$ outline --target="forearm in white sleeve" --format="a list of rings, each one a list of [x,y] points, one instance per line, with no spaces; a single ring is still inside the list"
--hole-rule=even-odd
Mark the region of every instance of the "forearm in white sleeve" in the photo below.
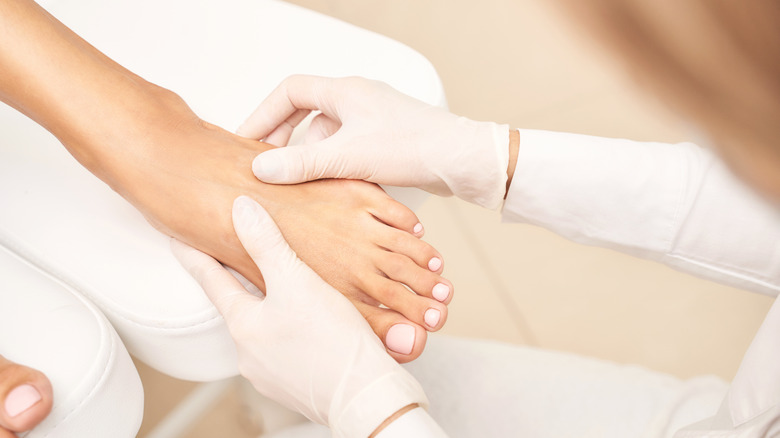
[[[431,417],[425,409],[421,408],[415,408],[405,413],[390,424],[377,434],[375,438],[405,438],[409,437],[430,438],[447,438],[447,434],[443,431],[436,421]]]
[[[521,130],[517,167],[503,208],[504,219],[540,225],[577,242],[613,248],[636,255],[660,261],[677,269],[729,285],[774,296],[780,294],[780,210],[768,204],[741,182],[710,152],[692,143],[671,144],[642,142],[533,130]]]

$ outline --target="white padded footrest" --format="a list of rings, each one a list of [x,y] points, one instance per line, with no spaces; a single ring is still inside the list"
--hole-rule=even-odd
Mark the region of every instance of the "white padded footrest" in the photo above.
[[[179,378],[204,381],[220,379],[237,373],[235,350],[221,319],[200,289],[179,266],[170,253],[167,238],[150,227],[138,212],[70,157],[56,139],[13,110],[0,106],[0,244],[56,277],[94,302],[112,323],[133,355],[163,372]],[[178,92],[203,119],[229,129],[235,128],[283,78],[296,72],[334,76],[359,75],[386,81],[400,90],[432,104],[444,105],[444,94],[436,72],[425,58],[400,43],[323,15],[275,0],[200,2],[185,0],[114,2],[99,0],[50,0],[41,2],[49,11],[99,49],[148,80]],[[408,197],[398,199],[410,205]]]
[[[45,374],[52,384],[54,396],[52,412],[42,423],[24,436],[29,438],[42,437],[134,437],[140,427],[143,411],[143,390],[136,369],[118,336],[104,316],[90,303],[72,291],[58,284],[4,249],[0,248],[0,353],[11,361],[37,369]]]

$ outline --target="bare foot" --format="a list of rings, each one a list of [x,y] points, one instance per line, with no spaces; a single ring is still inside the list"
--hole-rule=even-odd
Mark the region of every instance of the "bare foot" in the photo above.
[[[39,371],[11,362],[0,355],[0,438],[16,437],[15,432],[23,432],[31,429],[40,423],[51,411],[53,398],[51,385],[48,379]]]
[[[408,208],[392,199],[379,186],[359,181],[329,180],[290,186],[267,185],[258,181],[251,172],[251,163],[255,155],[273,146],[239,137],[200,120],[176,95],[167,97],[165,113],[151,114],[142,138],[107,139],[109,156],[103,157],[98,175],[138,208],[158,229],[207,253],[235,269],[263,290],[262,275],[240,245],[231,223],[232,201],[240,195],[252,196],[268,210],[297,254],[325,280],[352,301],[396,359],[404,362],[417,358],[424,348],[426,332],[440,329],[447,318],[447,305],[452,297],[452,284],[442,277],[443,258],[435,249],[420,239],[419,220]]]

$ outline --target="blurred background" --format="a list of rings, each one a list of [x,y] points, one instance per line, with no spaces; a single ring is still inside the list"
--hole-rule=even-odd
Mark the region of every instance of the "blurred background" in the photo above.
[[[570,243],[547,231],[529,225],[501,223],[500,215],[451,199],[429,198],[417,213],[426,229],[426,239],[445,257],[445,275],[455,284],[455,295],[443,334],[496,340],[572,352],[619,362],[636,364],[684,378],[701,374],[714,374],[730,381],[745,351],[770,306],[771,299],[684,275],[657,263],[630,258],[613,251]],[[632,139],[675,142],[692,139],[688,128],[623,76],[618,65],[548,5],[538,0],[491,0],[476,2],[436,0],[289,0],[294,3],[401,41],[429,58],[442,78],[451,111],[474,119],[501,122],[516,128],[535,128]],[[237,387],[187,435],[195,438],[216,436],[255,437],[261,431],[245,408]],[[196,385],[167,377],[137,362],[146,392],[146,410],[141,437]]]

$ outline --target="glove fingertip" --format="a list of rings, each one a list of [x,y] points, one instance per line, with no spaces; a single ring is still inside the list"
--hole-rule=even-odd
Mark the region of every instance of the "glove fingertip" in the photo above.
[[[248,196],[241,195],[234,200],[232,212],[233,222],[236,231],[240,238],[244,235],[256,233],[255,229],[260,227],[260,223],[267,220],[267,213],[258,203]]]
[[[260,181],[268,183],[286,183],[286,179],[287,173],[284,167],[282,158],[272,150],[259,155],[253,160],[252,169],[254,174]]]
[[[248,138],[247,132],[248,130],[245,123],[243,123],[237,127],[235,131],[235,134],[240,136],[243,137]]]
[[[292,252],[276,224],[267,211],[251,198],[246,196],[239,196],[233,203],[233,225],[242,245],[261,271],[267,273],[266,277],[277,275],[278,261],[288,252]]]

